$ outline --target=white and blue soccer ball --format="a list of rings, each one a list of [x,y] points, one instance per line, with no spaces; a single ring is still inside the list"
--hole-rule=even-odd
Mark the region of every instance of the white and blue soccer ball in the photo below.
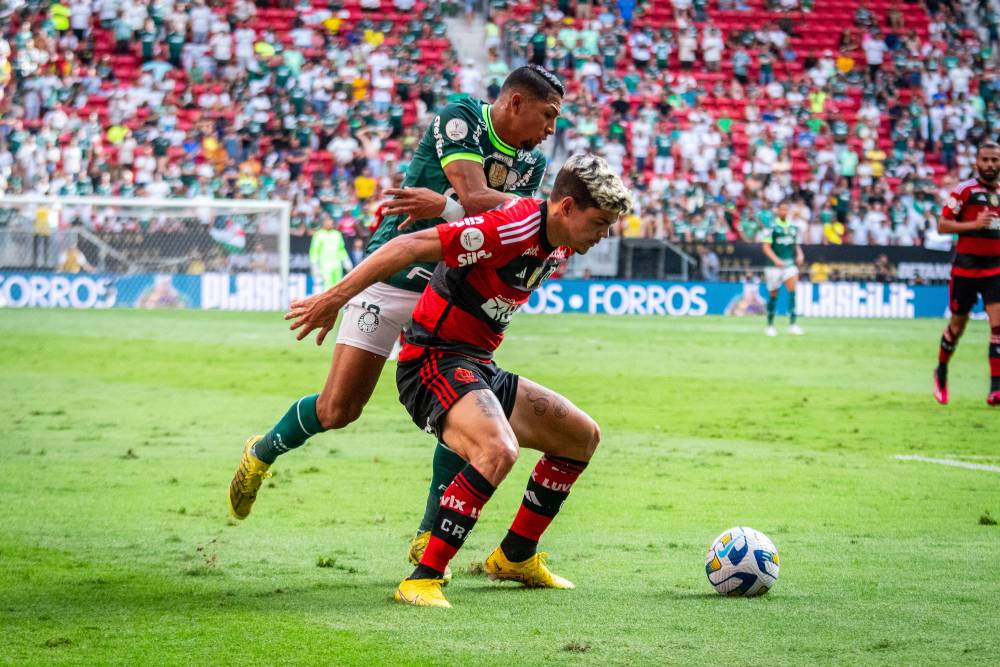
[[[774,585],[779,575],[780,557],[772,541],[764,534],[749,527],[735,527],[724,532],[715,539],[707,552],[705,568],[709,580],[719,594],[729,596],[756,596],[766,594]]]

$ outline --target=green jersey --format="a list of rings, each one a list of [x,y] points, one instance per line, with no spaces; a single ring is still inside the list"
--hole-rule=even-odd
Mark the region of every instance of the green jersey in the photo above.
[[[779,259],[787,263],[794,263],[796,258],[796,247],[798,243],[798,238],[799,230],[797,226],[779,218],[775,218],[775,223],[770,232],[770,237],[768,241],[771,245],[774,252]]]
[[[482,164],[489,188],[522,196],[531,196],[541,183],[546,164],[545,155],[539,150],[518,150],[502,141],[495,133],[491,118],[491,106],[473,98],[464,98],[449,104],[439,111],[426,130],[413,156],[403,181],[402,187],[423,187],[457,199],[443,168],[454,161],[467,160]],[[392,286],[412,291],[422,292],[434,268],[433,263],[416,263],[397,273],[385,281]],[[386,216],[368,243],[367,252],[371,253],[402,232],[396,229],[405,216]],[[402,233],[424,230],[445,221],[441,218],[417,221]]]

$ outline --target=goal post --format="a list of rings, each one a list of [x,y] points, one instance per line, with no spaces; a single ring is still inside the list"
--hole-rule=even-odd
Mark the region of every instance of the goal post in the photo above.
[[[179,299],[181,306],[195,301],[199,307],[226,307],[230,301],[240,300],[239,309],[286,309],[291,299],[290,282],[296,282],[299,295],[307,289],[305,276],[291,276],[290,203],[285,200],[129,198],[93,196],[54,196],[30,195],[0,196],[0,272],[12,280],[11,273],[34,275],[37,284],[39,274],[98,274],[123,280],[123,284],[140,284],[136,277],[149,275],[149,281],[163,283],[174,280],[200,292],[198,297]],[[6,300],[27,305],[63,305],[58,303],[29,304],[20,289],[13,299],[9,293]],[[267,291],[268,297],[247,297],[245,285],[253,285],[257,295]],[[121,298],[115,305],[138,305]],[[199,296],[218,293],[218,298]]]

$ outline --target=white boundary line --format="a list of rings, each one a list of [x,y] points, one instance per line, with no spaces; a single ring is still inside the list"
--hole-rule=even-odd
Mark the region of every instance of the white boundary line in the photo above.
[[[1000,473],[1000,466],[989,465],[956,460],[952,459],[945,459],[933,458],[916,455],[896,455],[895,459],[905,461],[917,461],[964,468],[969,469],[986,471],[989,472]]]

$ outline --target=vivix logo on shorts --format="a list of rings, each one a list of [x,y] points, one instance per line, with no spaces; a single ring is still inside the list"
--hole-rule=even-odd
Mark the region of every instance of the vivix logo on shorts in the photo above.
[[[477,382],[478,378],[469,369],[463,368],[457,368],[454,373],[455,380],[467,384]]]

